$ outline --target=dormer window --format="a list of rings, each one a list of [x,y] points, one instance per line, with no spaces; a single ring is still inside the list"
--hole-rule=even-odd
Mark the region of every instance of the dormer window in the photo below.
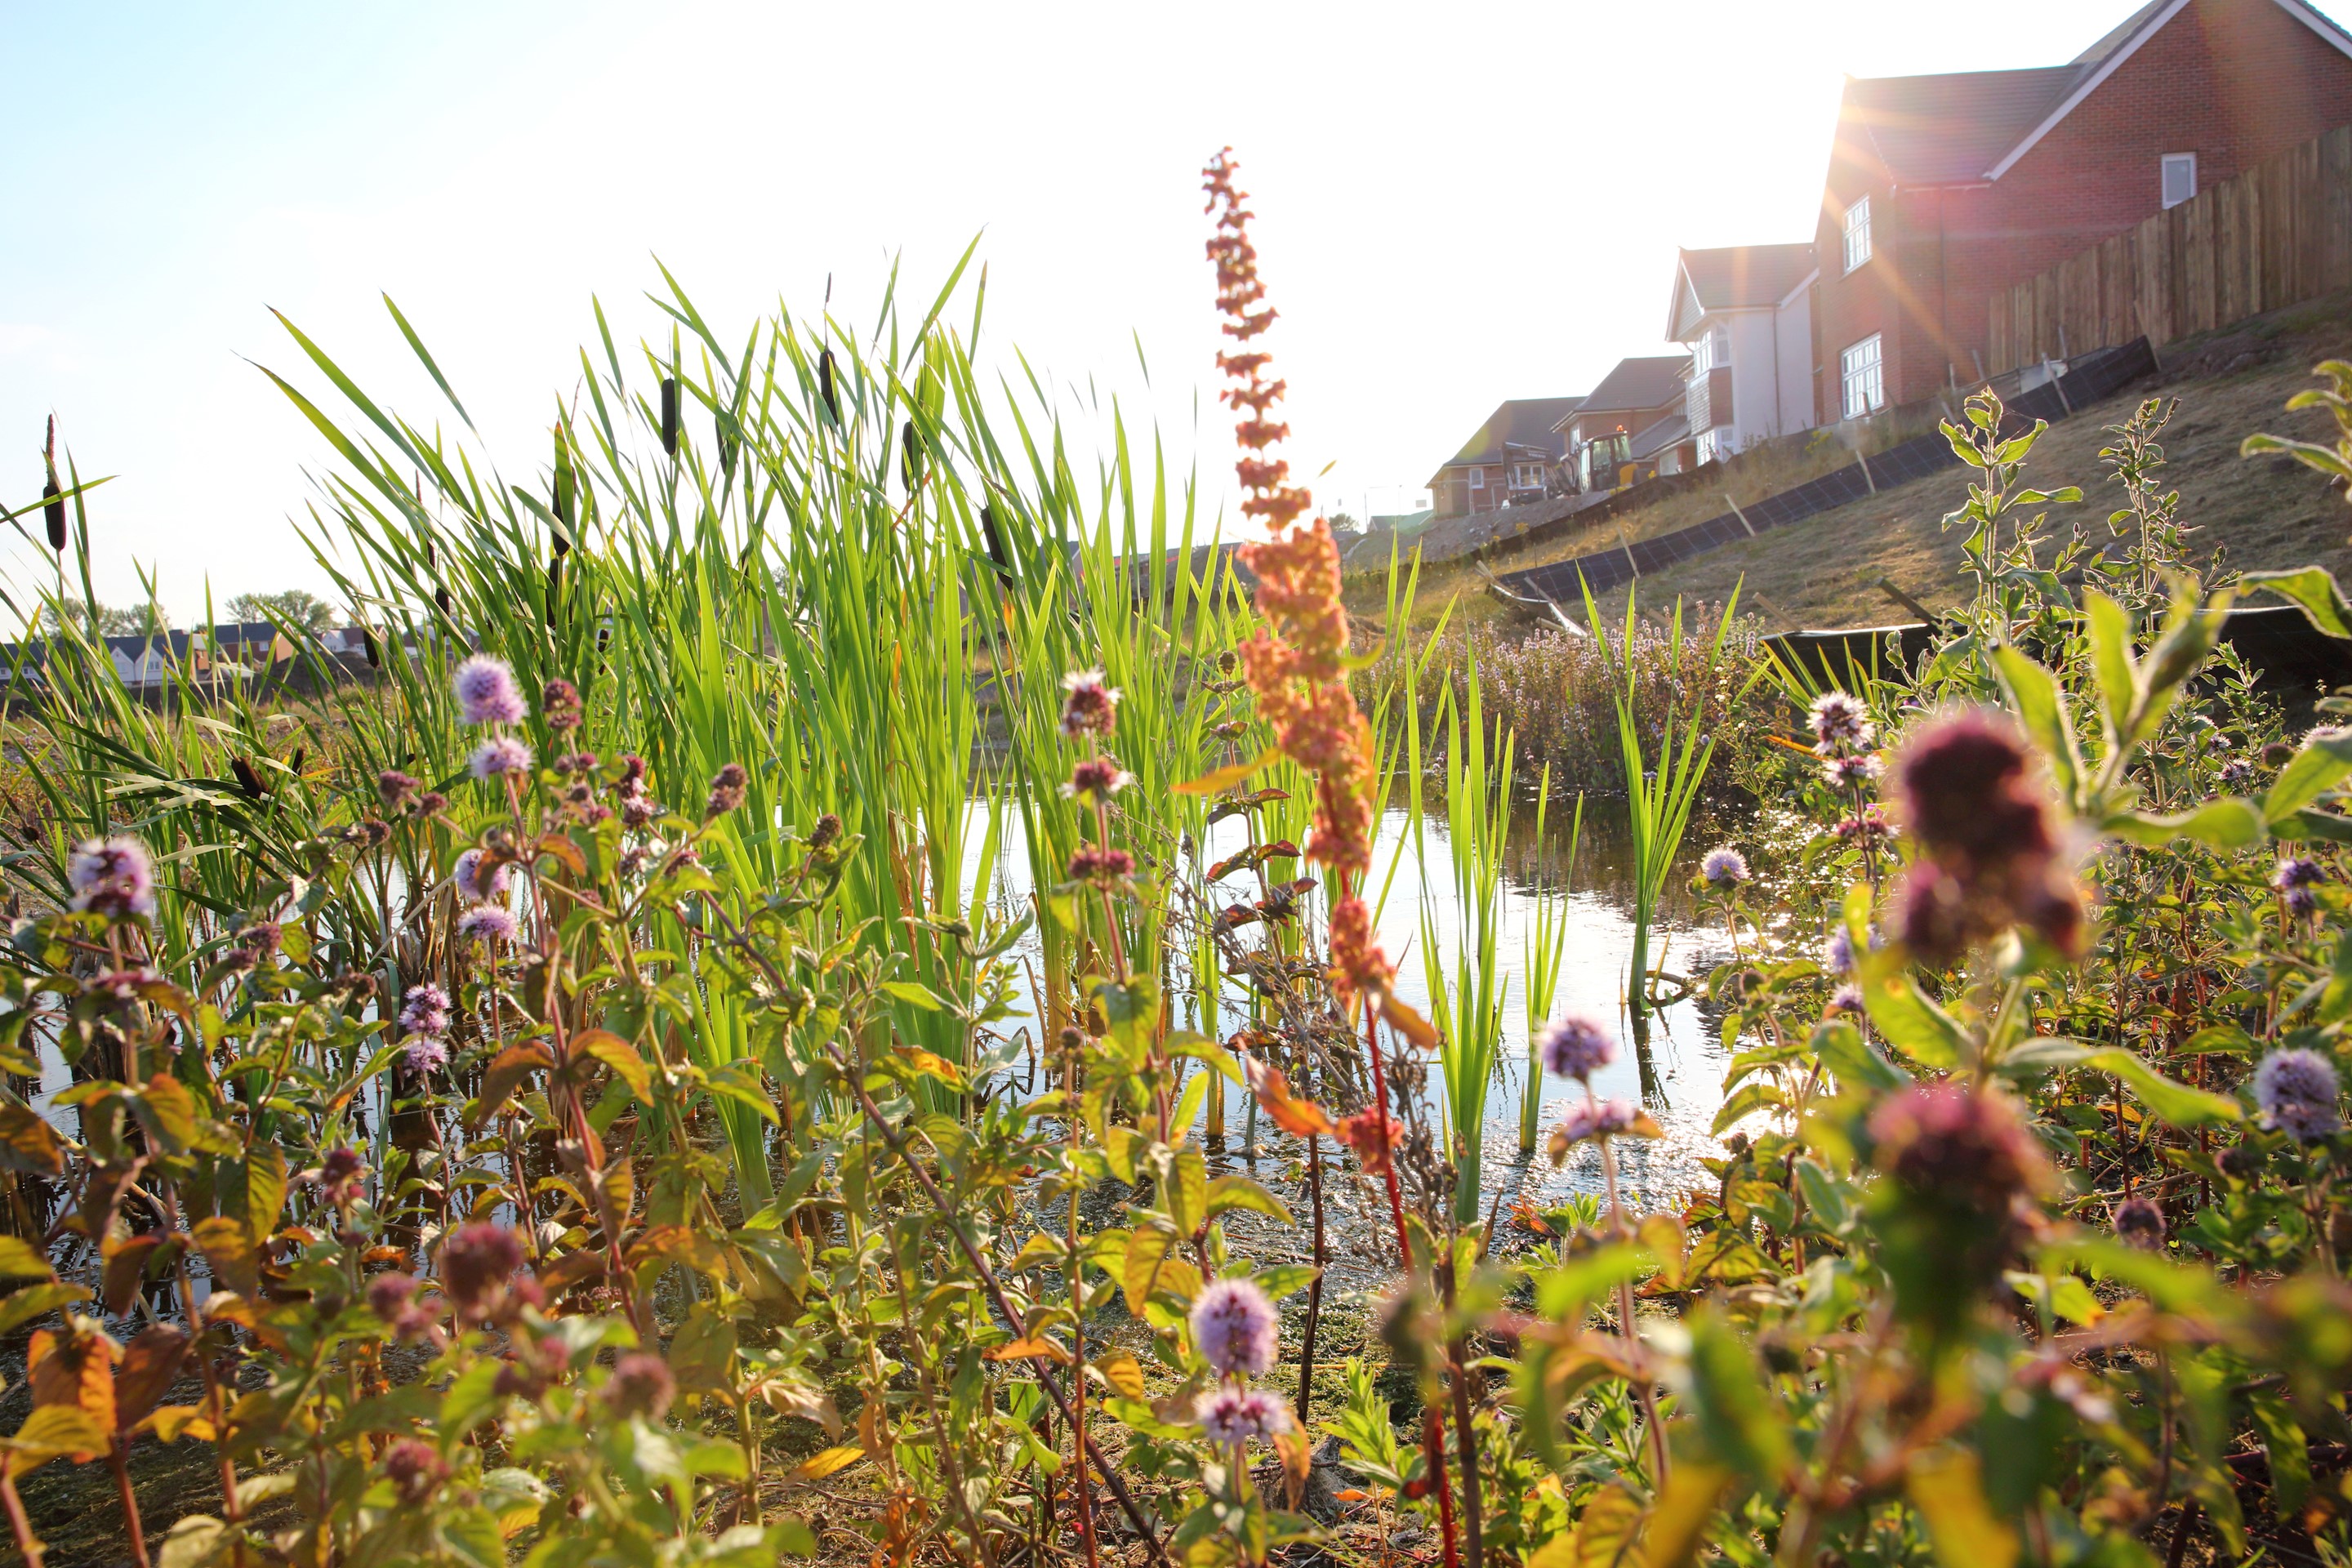
[[[2198,193],[2197,156],[2194,153],[2165,153],[2160,160],[2160,191],[2162,207],[2168,209],[2192,199]]]
[[[1865,195],[1847,209],[1843,220],[1843,248],[1844,270],[1851,272],[1870,259],[1873,254],[1869,199]]]
[[[1712,371],[1728,368],[1732,361],[1727,323],[1717,322],[1690,345],[1693,354],[1693,375],[1704,375]]]

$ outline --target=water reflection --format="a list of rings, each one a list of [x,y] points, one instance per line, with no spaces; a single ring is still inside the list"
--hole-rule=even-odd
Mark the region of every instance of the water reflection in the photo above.
[[[1729,1055],[1720,1037],[1721,1015],[1694,996],[1654,1010],[1646,1045],[1637,1048],[1622,1006],[1632,939],[1631,840],[1622,802],[1588,802],[1571,866],[1569,803],[1556,803],[1538,843],[1532,801],[1516,808],[1507,856],[1499,970],[1511,983],[1503,1010],[1505,1040],[1487,1104],[1481,1209],[1500,1194],[1505,1208],[1523,1195],[1540,1205],[1570,1194],[1601,1190],[1597,1150],[1586,1144],[1557,1173],[1539,1152],[1530,1161],[1517,1154],[1517,1121],[1527,1068],[1528,1025],[1521,985],[1529,932],[1539,900],[1558,900],[1567,929],[1565,959],[1555,995],[1555,1012],[1578,1008],[1617,1022],[1619,1058],[1595,1079],[1599,1095],[1642,1100],[1665,1131],[1664,1139],[1621,1144],[1621,1179],[1645,1203],[1675,1203],[1696,1182],[1712,1182],[1696,1162],[1719,1151],[1711,1129]],[[1432,1010],[1422,951],[1422,879],[1408,813],[1392,809],[1382,820],[1373,857],[1372,889],[1388,884],[1377,913],[1383,946],[1399,963],[1399,993],[1425,1015]],[[1721,927],[1705,923],[1678,876],[1667,891],[1651,940],[1654,967],[1696,979],[1729,954]],[[1432,816],[1423,827],[1436,940],[1450,945],[1461,930],[1443,820]],[[1026,850],[1017,818],[1007,817],[1000,871],[991,893],[1008,908],[1026,904]],[[1244,1150],[1254,1130],[1262,1152],[1286,1156],[1295,1143],[1255,1121],[1247,1096],[1228,1095],[1223,1130],[1229,1149]],[[1542,1126],[1556,1122],[1580,1090],[1556,1079],[1541,1085]],[[1244,825],[1232,820],[1213,828],[1203,858],[1219,859],[1245,843]],[[1694,823],[1683,857],[1692,862],[1713,841],[1704,825]],[[1217,1020],[1221,1038],[1241,1025],[1245,1011],[1235,1005]],[[974,821],[970,840],[977,844],[984,821]],[[1238,897],[1245,878],[1237,874],[1230,890]],[[1441,1092],[1433,1068],[1430,1095]]]

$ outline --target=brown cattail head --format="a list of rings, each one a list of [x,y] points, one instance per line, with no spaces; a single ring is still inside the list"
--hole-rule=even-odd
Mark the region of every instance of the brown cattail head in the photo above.
[[[361,629],[363,641],[363,648],[367,663],[371,668],[380,668],[382,661],[380,648],[373,630],[363,626]]]
[[[990,559],[1001,575],[1010,576],[1010,568],[992,508],[984,504],[981,509],[980,516],[984,540]]]
[[[917,432],[910,418],[903,423],[901,437],[901,463],[904,486],[910,495],[917,489],[922,472]]]
[[[841,414],[835,388],[835,363],[832,352],[828,348],[821,351],[818,366],[821,395],[836,426],[841,422]]]
[[[68,542],[67,517],[55,461],[55,420],[52,415],[47,421],[44,451],[46,476],[43,492],[45,518],[48,538],[54,551],[62,553]]]
[[[551,557],[547,571],[548,579],[545,607],[545,624],[550,630],[556,628],[558,613],[562,589],[562,572],[563,555],[560,552]]]
[[[240,754],[231,758],[232,771],[241,789],[249,798],[257,801],[267,797],[268,790],[251,763]]]
[[[567,529],[572,524],[575,501],[576,479],[568,447],[559,429],[555,447],[552,501],[553,515]],[[569,549],[568,541],[559,532],[559,550]]]
[[[675,378],[665,378],[660,384],[661,407],[660,411],[662,445],[667,455],[675,458],[677,452],[680,432],[679,385]]]

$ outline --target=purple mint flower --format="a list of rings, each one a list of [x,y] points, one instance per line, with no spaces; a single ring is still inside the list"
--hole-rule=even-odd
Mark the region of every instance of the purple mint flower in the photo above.
[[[448,1061],[449,1048],[446,1040],[433,1034],[416,1033],[410,1035],[402,1042],[404,1060],[410,1070],[420,1075],[441,1068]]]
[[[75,850],[67,864],[71,909],[118,918],[152,919],[156,912],[152,862],[143,844],[129,836],[87,840]]]
[[[1742,854],[1735,848],[1726,846],[1710,850],[1703,858],[1700,868],[1700,874],[1708,884],[1720,889],[1748,881],[1751,874],[1748,863]]]
[[[2224,763],[2220,773],[2220,782],[2225,789],[2238,790],[2252,782],[2257,773],[2254,763],[2243,757],[2235,757]]]
[[[455,670],[453,683],[465,723],[473,724],[512,724],[521,722],[529,712],[511,668],[506,662],[489,655],[477,654],[464,660]]]
[[[2334,1064],[2319,1052],[2303,1048],[2285,1048],[2268,1053],[2258,1065],[2253,1082],[2254,1096],[2270,1124],[2284,1130],[2300,1142],[2314,1142],[2335,1132],[2342,1123],[2337,1108],[2338,1079]]]
[[[1851,974],[1855,968],[1856,955],[1851,935],[1843,925],[1833,928],[1825,946],[1823,964],[1832,974],[1841,976]]]
[[[2130,1196],[2117,1203],[2112,1212],[2113,1229],[2118,1238],[2133,1246],[2151,1249],[2160,1247],[2166,1233],[2166,1222],[2161,1207],[2150,1199],[2141,1196]]]
[[[1252,1439],[1267,1440],[1291,1427],[1290,1413],[1281,1400],[1264,1391],[1225,1387],[1203,1395],[1195,1407],[1207,1438],[1218,1444],[1235,1444]]]
[[[1538,1058],[1549,1072],[1559,1077],[1589,1080],[1591,1075],[1611,1064],[1618,1054],[1614,1032],[1601,1021],[1589,1014],[1569,1013],[1547,1024],[1537,1035],[1536,1045]]]
[[[2325,868],[2315,859],[2306,857],[2287,857],[2278,861],[2270,883],[2273,888],[2281,890],[2312,886],[2327,879]]]
[[[1278,1320],[1275,1308],[1261,1288],[1247,1279],[1225,1278],[1211,1281],[1196,1299],[1189,1318],[1195,1344],[1208,1363],[1221,1373],[1263,1373],[1273,1366],[1278,1349]]]
[[[1849,984],[1840,985],[1832,994],[1827,1005],[1827,1012],[1832,1015],[1847,1015],[1859,1016],[1866,1010],[1863,992],[1856,986]]]
[[[1832,757],[1822,763],[1822,777],[1834,788],[1847,790],[1864,787],[1875,782],[1884,773],[1884,763],[1876,754],[1866,752]]]
[[[453,868],[452,880],[460,897],[471,902],[486,902],[505,897],[509,881],[509,868],[502,861],[485,873],[480,867],[484,857],[479,849],[469,848],[459,855]]]
[[[1866,748],[1876,734],[1864,704],[1845,692],[1832,690],[1820,695],[1810,707],[1807,721],[1816,739],[1817,748],[1826,755],[1840,750]]]
[[[1066,736],[1074,739],[1086,733],[1108,734],[1114,726],[1116,706],[1121,696],[1119,689],[1108,687],[1103,670],[1090,669],[1067,673],[1062,681],[1066,694],[1061,727]]]
[[[616,1414],[657,1422],[667,1413],[676,1394],[674,1376],[659,1355],[642,1351],[621,1356],[615,1363],[604,1393]]]
[[[460,918],[457,930],[462,937],[493,946],[514,943],[520,936],[520,922],[509,910],[495,904],[484,903],[472,906]]]
[[[1572,1104],[1555,1131],[1554,1142],[1570,1144],[1586,1140],[1625,1132],[1637,1126],[1642,1114],[1638,1106],[1624,1099],[1590,1100]]]
[[[531,749],[520,740],[510,736],[499,735],[483,740],[469,755],[468,771],[475,779],[485,780],[501,775],[528,772],[533,761]]]
[[[426,983],[412,986],[404,994],[404,1005],[397,1019],[403,1029],[412,1034],[436,1036],[446,1033],[450,1020],[450,999],[438,985]]]

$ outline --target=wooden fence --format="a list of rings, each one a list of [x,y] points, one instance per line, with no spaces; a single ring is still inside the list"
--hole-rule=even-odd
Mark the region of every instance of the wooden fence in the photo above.
[[[2158,345],[2352,286],[2352,126],[2345,126],[2294,147],[2021,283],[1995,293],[1990,302],[1988,370],[1994,374],[2145,336]]]

